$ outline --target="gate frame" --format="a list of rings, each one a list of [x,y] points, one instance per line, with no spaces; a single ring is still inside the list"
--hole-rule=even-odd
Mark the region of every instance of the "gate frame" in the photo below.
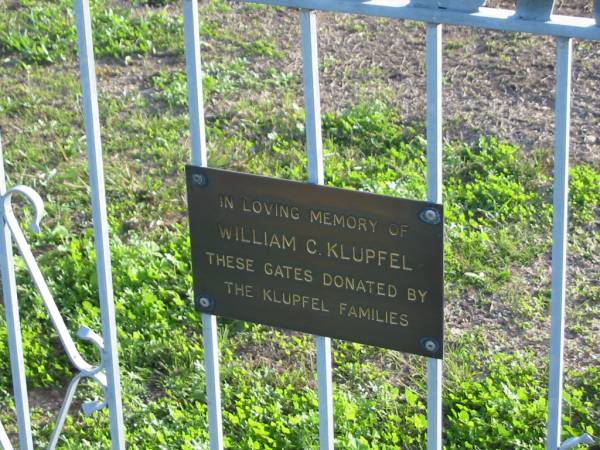
[[[238,0],[242,3],[253,3],[298,9],[300,13],[306,123],[306,140],[309,182],[319,184],[324,182],[319,93],[316,11],[346,13],[426,22],[427,152],[427,200],[442,203],[442,24],[552,36],[556,38],[555,166],[554,173],[550,359],[547,450],[566,450],[581,443],[594,444],[593,439],[587,433],[561,444],[566,288],[566,261],[568,222],[568,185],[571,93],[572,39],[600,40],[600,0],[595,3],[597,21],[591,18],[551,15],[554,0],[536,0],[521,4],[516,11],[503,9],[479,7],[472,11],[437,8],[437,0]],[[319,384],[320,450],[334,450],[332,395],[331,344],[329,338],[317,337],[317,376]],[[428,358],[427,385],[428,450],[442,450],[442,393],[443,361]],[[222,422],[210,426],[211,450],[221,450],[223,439]],[[207,360],[207,374],[210,380],[218,378],[218,366]],[[205,342],[205,351],[212,359],[218,350],[216,341]],[[209,397],[220,397],[220,387],[209,383],[207,387]],[[201,74],[200,57],[191,61],[188,56],[188,66],[193,65],[195,74]],[[197,7],[197,0],[184,0],[188,13]],[[206,139],[201,142],[206,153]],[[190,105],[190,117],[195,112]],[[547,14],[539,14],[543,8]],[[192,82],[188,77],[191,92]],[[196,6],[187,8],[188,3]]]
[[[243,3],[257,3],[298,9],[301,32],[309,183],[324,184],[323,151],[322,147],[316,11],[348,13],[426,22],[427,152],[427,200],[442,204],[442,24],[552,36],[556,38],[555,168],[554,173],[550,361],[547,450],[565,450],[581,443],[594,444],[590,436],[584,434],[561,443],[566,283],[568,215],[568,184],[571,98],[572,38],[600,41],[600,1],[595,2],[596,19],[551,15],[553,0],[533,0],[527,4],[521,3],[517,11],[482,7],[471,10],[438,9],[436,0],[377,0],[239,0]],[[81,328],[77,336],[97,346],[101,356],[99,366],[89,365],[77,351],[12,210],[10,197],[15,193],[25,196],[35,209],[35,219],[31,226],[36,229],[43,214],[43,203],[37,193],[26,186],[6,187],[2,147],[0,138],[0,214],[4,223],[0,227],[0,261],[20,450],[33,450],[14,266],[13,239],[25,262],[68,355],[78,372],[70,384],[48,447],[55,448],[78,383],[84,376],[96,380],[103,387],[104,399],[82,405],[86,416],[105,407],[109,407],[112,450],[125,450],[125,439],[117,346],[117,333],[113,292],[98,103],[89,0],[74,0],[77,26],[81,81],[89,166],[96,260],[102,328],[102,337],[87,328]],[[188,82],[192,165],[207,166],[207,150],[203,100],[198,0],[183,0],[186,67]],[[207,377],[208,415],[211,450],[220,450],[224,446],[222,421],[217,322],[215,315],[203,314],[203,342]],[[316,336],[319,410],[319,437],[321,450],[334,450],[334,434],[331,338]],[[427,371],[428,450],[442,450],[442,361],[429,358]],[[0,422],[0,444],[3,450],[13,450],[6,431]]]

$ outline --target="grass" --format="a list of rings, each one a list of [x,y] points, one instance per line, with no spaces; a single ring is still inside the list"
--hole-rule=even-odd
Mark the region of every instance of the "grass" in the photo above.
[[[140,2],[136,9],[101,0],[94,2],[96,43],[99,65],[108,204],[127,438],[131,449],[207,448],[208,435],[201,323],[192,306],[190,254],[185,212],[183,168],[189,157],[187,101],[179,22],[169,2]],[[548,369],[546,355],[549,291],[547,271],[551,223],[551,166],[547,151],[528,152],[498,138],[484,136],[475,145],[448,141],[444,149],[446,222],[447,350],[444,393],[445,445],[448,449],[536,449],[544,447]],[[0,7],[0,92],[0,115],[9,185],[26,183],[43,195],[48,212],[41,235],[27,234],[70,331],[83,325],[100,330],[85,153],[70,2],[44,3],[31,0],[14,9]],[[284,46],[267,36],[248,44],[230,27],[218,35],[216,25],[227,4],[218,1],[205,8],[204,32],[228,51],[207,64],[204,86],[209,109],[207,125],[210,165],[299,180],[307,179],[303,114],[298,95],[300,76],[275,70]],[[221,319],[219,329],[226,447],[240,449],[316,448],[319,440],[313,337],[253,324]],[[425,361],[419,357],[335,340],[334,401],[338,449],[423,448],[426,440]],[[384,98],[322,115],[326,174],[328,185],[417,199],[425,198],[426,145],[422,123],[408,123]],[[599,293],[592,274],[598,251],[600,172],[593,163],[576,163],[571,170],[571,251],[578,270],[570,283],[569,331],[577,344],[594,351],[597,341],[592,324],[600,315]],[[34,438],[41,444],[49,438],[55,412],[42,399],[61,391],[73,374],[21,261],[16,262],[29,388],[32,392]],[[579,353],[569,363],[565,393],[564,438],[586,432],[600,437],[600,371],[593,355]],[[73,410],[60,443],[61,449],[106,448],[109,442],[106,410],[89,418]],[[10,433],[15,433],[4,314],[0,317],[0,418]],[[79,389],[77,404],[100,395],[91,383]],[[92,361],[97,357],[93,349],[81,344],[81,352]],[[238,94],[251,90],[266,93],[252,99]],[[160,65],[161,58],[173,58],[173,66]]]
[[[49,64],[72,59],[76,54],[77,35],[71,1],[60,0],[49,4],[43,1],[31,0],[26,2],[13,13],[5,14],[0,30],[0,52],[18,55],[18,60],[23,63]],[[181,26],[159,10],[137,18],[131,13],[129,8],[119,7],[114,8],[104,0],[93,0],[92,11],[95,49],[98,56],[107,56],[117,58],[123,58],[134,55],[143,55],[174,50],[173,43],[181,39]]]

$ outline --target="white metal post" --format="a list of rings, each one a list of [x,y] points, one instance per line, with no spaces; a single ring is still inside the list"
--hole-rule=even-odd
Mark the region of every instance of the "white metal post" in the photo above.
[[[184,0],[184,19],[185,43],[186,64],[188,88],[188,95],[192,151],[192,164],[199,166],[207,166],[207,159],[205,125],[204,117],[203,94],[200,48],[200,32],[197,0]]]
[[[442,25],[438,24],[428,23],[426,32],[427,72],[427,156],[428,162],[427,191],[428,201],[442,204]],[[441,450],[442,446],[442,360],[430,358],[428,362],[428,394],[427,398],[428,412],[428,430],[427,434],[428,444],[428,450]]]
[[[108,224],[107,217],[98,103],[89,0],[75,0],[75,7],[78,37],[80,66],[88,157],[96,255],[97,276],[99,291],[104,349],[104,359],[106,366],[107,386],[105,394],[110,416],[112,449],[121,450],[125,449],[125,440],[119,370],[116,321],[113,294]]]
[[[204,115],[202,79],[200,48],[200,34],[197,0],[184,0],[184,7],[185,49],[187,70],[190,123],[192,151],[192,164],[199,166],[207,166],[207,157]],[[217,331],[217,321],[214,315],[202,314],[203,328],[203,342],[205,357],[205,363],[208,403],[208,413],[210,440],[210,449],[215,450],[223,450],[223,436],[219,363],[219,353]]]
[[[371,0],[367,1],[347,0],[240,0],[245,3],[255,3],[292,8],[300,8],[339,13],[345,13],[443,24],[513,32],[520,32],[532,34],[591,40],[600,40],[600,29],[592,18],[557,15],[552,15],[551,20],[527,20],[516,17],[514,10],[510,9],[480,7],[477,12],[460,10],[467,2],[455,0],[447,2],[448,8],[443,9],[436,7],[429,8],[415,7],[413,2],[409,0]]]
[[[17,295],[11,232],[4,219],[4,215],[2,211],[2,222],[0,228],[0,266],[2,278],[3,296],[7,327],[12,379],[19,435],[20,450],[32,450],[33,446],[25,369],[23,352],[18,300]],[[0,139],[0,195],[4,196],[7,190],[1,136]]]
[[[324,174],[322,140],[320,100],[319,70],[318,55],[317,24],[315,11],[301,10],[301,30],[304,85],[304,92],[306,123],[306,132],[308,159],[308,170],[309,182],[315,184],[324,184]]]
[[[571,88],[572,46],[572,40],[568,38],[558,38],[557,44],[556,96],[555,109],[555,147],[554,190],[552,268],[551,317],[550,351],[549,412],[547,450],[557,450],[561,445],[562,414],[563,364],[565,317],[566,264],[568,215],[568,188]]]
[[[209,429],[210,435],[210,446],[211,450],[223,450],[223,434],[221,404],[221,395],[219,365],[219,354],[216,316],[208,314],[202,314],[204,347],[207,384],[208,406]]]
[[[321,123],[318,51],[316,15],[314,11],[300,10],[304,83],[304,91],[306,122],[306,134],[308,158],[308,170],[309,182],[315,184],[324,184],[324,174]],[[318,391],[319,403],[319,423],[320,450],[332,450],[334,445],[333,398],[331,338],[316,336],[317,354],[317,371],[319,387]]]

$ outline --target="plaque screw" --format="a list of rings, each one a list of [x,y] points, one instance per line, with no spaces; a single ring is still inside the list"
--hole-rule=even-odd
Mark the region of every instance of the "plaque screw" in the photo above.
[[[435,209],[431,208],[427,208],[427,209],[422,210],[419,215],[420,219],[424,222],[432,225],[436,225],[440,223],[441,221],[441,216],[439,212]]]
[[[440,346],[438,342],[431,338],[428,337],[421,339],[421,344],[422,346],[427,352],[434,353],[438,351]]]
[[[210,298],[204,295],[198,295],[196,298],[196,308],[202,312],[212,311],[214,307],[214,301]]]
[[[207,180],[206,176],[200,173],[196,173],[192,175],[192,184],[197,187],[202,187],[206,185],[207,184]]]

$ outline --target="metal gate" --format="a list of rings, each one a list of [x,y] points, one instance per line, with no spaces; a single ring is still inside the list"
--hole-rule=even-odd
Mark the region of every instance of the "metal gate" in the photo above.
[[[572,39],[600,40],[600,2],[596,1],[595,19],[552,15],[553,0],[517,0],[517,11],[480,7],[486,0],[241,0],[298,9],[301,28],[309,183],[324,184],[316,21],[315,10],[414,20],[426,23],[428,201],[442,203],[442,24],[552,36],[556,41],[555,147],[549,400],[547,450],[570,449],[579,443],[594,444],[587,434],[561,443],[564,343],[569,146],[571,90]],[[84,378],[94,379],[103,388],[104,399],[82,405],[84,414],[89,415],[105,407],[109,408],[112,449],[126,448],[120,387],[115,315],[113,296],[101,142],[89,0],[75,0],[81,78],[85,118],[102,327],[101,335],[85,327],[79,330],[77,337],[93,344],[100,353],[100,365],[90,365],[77,350],[11,207],[13,194],[22,195],[30,202],[35,212],[32,227],[36,230],[44,212],[43,202],[34,190],[25,186],[6,187],[2,150],[0,145],[0,209],[4,224],[0,229],[0,260],[20,449],[31,450],[33,446],[13,257],[13,242],[23,258],[66,352],[77,373],[69,385],[48,449],[55,448],[78,384]],[[200,50],[200,36],[197,0],[184,0],[184,21],[193,165],[207,166]],[[207,381],[210,445],[212,449],[223,449],[223,440],[216,316],[206,314],[202,317]],[[334,427],[332,385],[332,352],[330,338],[316,337],[320,430],[320,449],[334,449]],[[430,359],[428,363],[428,450],[442,449],[442,360]],[[13,448],[0,422],[0,443],[4,450]]]

